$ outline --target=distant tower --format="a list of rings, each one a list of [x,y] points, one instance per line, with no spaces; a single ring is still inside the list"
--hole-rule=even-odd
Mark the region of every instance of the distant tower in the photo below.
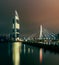
[[[42,39],[42,25],[40,25],[40,32],[39,39]]]
[[[12,26],[13,30],[13,37],[15,41],[18,40],[19,40],[19,31],[20,29],[19,18],[17,11],[15,9],[15,15],[13,21],[13,28]]]

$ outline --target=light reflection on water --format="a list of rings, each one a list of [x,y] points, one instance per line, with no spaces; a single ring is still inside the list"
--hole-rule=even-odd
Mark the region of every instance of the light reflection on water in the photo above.
[[[25,43],[24,46],[24,55],[26,52]]]
[[[40,63],[42,63],[42,62],[43,56],[42,58],[43,54],[42,56],[43,52],[41,47],[40,50],[40,54],[39,52],[40,59]]]
[[[54,53],[51,55],[51,53],[49,51],[46,51],[44,52],[44,49],[38,47],[35,47],[35,46],[30,46],[30,45],[23,44],[21,42],[15,42],[13,43],[13,46],[12,46],[13,48],[12,49],[13,49],[12,54],[13,55],[12,58],[13,58],[13,65],[56,65],[56,64],[59,65],[59,62],[57,62],[59,60],[57,59],[57,61],[55,61],[55,59],[56,57],[58,58],[59,57],[59,55],[56,55]],[[53,61],[55,61],[54,63]],[[55,58],[53,59],[53,58]],[[58,57],[57,57],[58,56]],[[52,60],[51,59],[52,59]],[[57,63],[56,62],[57,62]]]
[[[12,47],[12,51],[13,55],[12,53],[13,59],[13,64],[16,65],[20,65],[19,62],[20,64],[20,59],[21,47],[21,42],[14,42]]]
[[[12,43],[0,43],[0,65],[59,65],[59,54],[54,53],[45,49],[45,50],[41,48],[37,47],[24,44],[23,44],[20,42],[14,42]],[[10,47],[9,48],[9,46],[10,46]]]

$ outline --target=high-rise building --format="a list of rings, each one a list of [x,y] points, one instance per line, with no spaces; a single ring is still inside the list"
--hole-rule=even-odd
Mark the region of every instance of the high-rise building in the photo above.
[[[19,40],[19,31],[20,29],[19,18],[17,11],[15,9],[15,15],[13,19],[13,24],[12,28],[13,32],[13,39],[16,40],[14,41]]]

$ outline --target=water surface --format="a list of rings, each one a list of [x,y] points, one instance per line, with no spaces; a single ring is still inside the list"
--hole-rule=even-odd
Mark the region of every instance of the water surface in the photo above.
[[[57,53],[52,52],[47,50],[47,51],[41,48],[37,47],[24,44],[23,44],[20,42],[16,42],[10,43],[11,42],[7,43],[0,43],[0,65],[59,65],[59,54]]]

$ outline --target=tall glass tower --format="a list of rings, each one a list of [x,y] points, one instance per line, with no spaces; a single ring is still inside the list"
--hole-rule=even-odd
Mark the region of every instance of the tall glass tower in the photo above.
[[[20,35],[19,31],[20,29],[19,18],[17,11],[15,9],[15,15],[13,19],[13,27],[12,25],[13,33],[13,38],[15,41],[19,40],[19,33]]]

